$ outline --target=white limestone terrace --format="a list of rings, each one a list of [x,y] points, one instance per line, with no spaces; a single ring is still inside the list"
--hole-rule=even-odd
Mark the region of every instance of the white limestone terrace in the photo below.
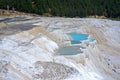
[[[6,17],[1,17],[0,20],[0,53],[0,80],[120,80],[120,26],[120,21],[114,21],[105,19],[83,18],[62,18],[56,17],[58,18],[42,17],[34,17],[29,16],[25,17],[19,18],[11,17],[10,17],[8,21],[6,21]],[[72,46],[76,46],[71,44],[70,43],[71,37],[67,34],[69,33],[81,33],[88,34],[96,40],[95,42],[84,41],[82,42],[84,43],[76,45],[80,46],[85,48],[80,48],[83,53],[81,53],[74,55],[58,55],[55,51],[61,47]]]

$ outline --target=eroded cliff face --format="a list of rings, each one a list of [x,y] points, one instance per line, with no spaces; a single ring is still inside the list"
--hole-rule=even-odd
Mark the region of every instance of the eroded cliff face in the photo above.
[[[3,17],[0,18],[1,23],[0,28],[0,80],[54,80],[120,80],[120,43],[120,22],[118,21],[114,21],[103,19],[95,19],[65,18],[58,18],[36,17],[30,17],[26,16],[28,17],[20,17],[20,19],[15,17],[10,17],[9,20],[8,20]],[[88,40],[82,41],[82,43],[78,44],[71,44],[71,39],[70,35],[67,35],[70,33],[78,33],[89,34],[89,37],[93,37],[96,41],[91,42]],[[58,54],[57,49],[58,49],[62,47],[66,47],[69,46],[79,46],[81,51],[81,52],[75,55],[62,55]]]

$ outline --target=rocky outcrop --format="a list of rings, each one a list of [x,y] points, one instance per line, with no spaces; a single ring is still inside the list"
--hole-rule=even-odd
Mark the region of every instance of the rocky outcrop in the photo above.
[[[34,73],[33,77],[35,80],[37,79],[40,80],[38,79],[47,80],[60,80],[65,79],[69,76],[78,72],[78,71],[71,67],[69,67],[65,65],[52,62],[43,62],[37,61],[39,62],[35,62],[34,66],[35,64],[33,71],[34,69],[35,75]]]

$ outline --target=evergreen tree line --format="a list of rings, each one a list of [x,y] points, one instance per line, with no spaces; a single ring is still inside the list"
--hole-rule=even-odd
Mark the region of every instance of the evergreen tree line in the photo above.
[[[46,14],[54,16],[59,16],[74,17],[78,16],[80,17],[84,17],[92,15],[104,16],[109,17],[120,17],[120,0],[0,0],[0,8],[3,9],[7,9],[9,8],[10,10],[14,8],[14,9],[18,11],[22,11],[30,13],[36,13],[42,15]]]

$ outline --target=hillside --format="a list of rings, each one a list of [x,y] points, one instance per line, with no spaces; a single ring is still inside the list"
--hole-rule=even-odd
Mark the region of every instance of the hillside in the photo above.
[[[31,13],[35,13],[40,15],[49,16],[54,16],[71,17],[82,17],[93,16],[97,16],[95,15],[101,16],[116,18],[120,18],[120,0],[56,0],[58,1],[54,0],[0,0],[0,9],[12,10],[23,12]]]
[[[25,16],[23,17],[0,17],[0,80],[120,80],[120,27],[120,21],[114,21],[105,19],[85,18],[61,18],[39,17]],[[65,49],[73,51],[71,55]],[[82,35],[82,37],[78,36]],[[60,53],[63,52],[63,54]]]

